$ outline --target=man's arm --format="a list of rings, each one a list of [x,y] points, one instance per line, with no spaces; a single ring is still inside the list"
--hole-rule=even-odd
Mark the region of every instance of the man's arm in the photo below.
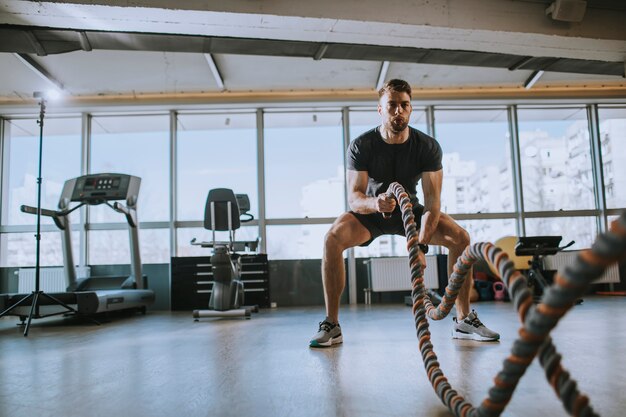
[[[419,243],[428,244],[437,227],[440,216],[441,202],[440,200],[441,194],[443,175],[443,170],[431,172],[426,172],[422,173],[421,179],[424,197],[424,212],[421,221],[421,226],[418,239]]]
[[[367,214],[378,212],[390,212],[394,210],[396,203],[394,198],[389,198],[382,194],[376,197],[369,197],[365,194],[367,187],[369,177],[367,171],[356,171],[347,169],[348,191],[348,200],[350,209],[356,213]]]

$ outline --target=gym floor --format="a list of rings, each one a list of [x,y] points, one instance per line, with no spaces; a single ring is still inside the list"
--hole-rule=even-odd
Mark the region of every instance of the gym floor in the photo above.
[[[250,319],[205,319],[195,323],[190,314],[162,312],[120,317],[98,326],[73,319],[52,318],[33,321],[28,338],[23,337],[16,318],[0,318],[0,417],[67,417],[130,416],[134,417],[257,416],[451,416],[428,383],[418,349],[411,309],[401,304],[343,307],[341,318],[344,337],[344,345],[323,349],[310,349],[307,344],[323,315],[322,308],[281,308],[261,311]],[[596,412],[604,416],[623,416],[626,408],[626,360],[623,355],[626,342],[625,297],[589,297],[565,317],[553,333],[554,343],[563,356],[563,366],[570,371],[582,391],[589,396]],[[452,386],[476,406],[481,402],[515,339],[519,325],[512,303],[475,303],[480,319],[502,334],[501,343],[491,343],[451,340],[452,318],[430,323],[435,351]],[[535,360],[522,379],[503,416],[567,415]]]

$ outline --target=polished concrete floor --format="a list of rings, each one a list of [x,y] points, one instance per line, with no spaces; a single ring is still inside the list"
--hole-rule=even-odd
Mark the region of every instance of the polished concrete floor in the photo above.
[[[118,318],[100,326],[60,318],[34,321],[28,338],[23,337],[15,318],[0,319],[0,417],[40,416],[92,417],[105,416],[162,417],[227,416],[376,416],[451,416],[428,383],[418,350],[411,309],[400,305],[344,307],[341,320],[345,340],[343,345],[326,349],[310,349],[307,342],[322,317],[322,308],[282,308],[261,311],[251,319],[206,319],[195,323],[189,314],[163,312]],[[626,416],[626,297],[588,298],[565,317],[553,334],[565,367],[570,370],[598,413],[604,416]],[[511,303],[479,303],[475,306],[484,322],[502,334],[501,343],[486,343],[451,340],[451,319],[431,324],[434,345],[443,369],[453,386],[475,405],[481,401],[512,344],[518,328],[517,319]],[[550,416],[567,415],[535,361],[525,374],[504,416]]]

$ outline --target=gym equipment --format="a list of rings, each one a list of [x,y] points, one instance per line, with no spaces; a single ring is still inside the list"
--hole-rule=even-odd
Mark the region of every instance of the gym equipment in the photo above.
[[[494,295],[494,300],[499,301],[504,301],[506,298],[506,288],[502,282],[496,281],[495,283],[494,281],[492,286]]]
[[[520,256],[532,256],[529,266],[527,278],[529,286],[533,288],[533,292],[535,301],[539,300],[543,294],[544,290],[549,284],[545,277],[545,271],[543,268],[543,258],[547,255],[553,255],[573,245],[576,241],[572,241],[563,247],[559,247],[562,236],[536,236],[534,237],[520,237],[515,247],[515,255]]]
[[[494,301],[494,295],[492,283],[488,281],[484,281],[474,280],[474,284],[479,296],[480,301]]]
[[[419,347],[429,380],[440,399],[456,417],[499,416],[508,404],[519,381],[537,355],[548,380],[568,413],[580,416],[597,416],[589,403],[589,399],[578,391],[577,384],[561,364],[561,355],[556,351],[549,334],[559,321],[571,308],[578,297],[584,293],[592,281],[600,277],[606,268],[626,256],[626,211],[611,224],[611,231],[598,236],[591,249],[581,251],[574,263],[555,275],[554,283],[546,289],[540,303],[535,306],[525,276],[515,269],[507,254],[490,243],[478,243],[468,246],[456,263],[441,303],[435,308],[426,293],[423,283],[422,268],[418,255],[416,225],[409,197],[400,184],[392,183],[389,188],[400,205],[406,233],[412,284],[413,312]],[[475,407],[454,390],[440,368],[431,340],[427,317],[433,320],[443,319],[449,314],[472,265],[482,259],[494,266],[505,284],[518,311],[522,326],[501,371],[495,377],[494,384],[479,407]]]
[[[217,188],[209,191],[205,207],[204,228],[212,231],[212,242],[197,242],[195,238],[191,240],[191,244],[213,249],[211,260],[213,284],[209,301],[208,310],[193,310],[193,316],[196,322],[200,318],[229,317],[241,317],[250,318],[252,312],[258,312],[258,306],[244,306],[244,285],[241,279],[241,264],[239,255],[235,252],[245,250],[256,250],[258,246],[258,238],[254,241],[235,241],[235,231],[240,228],[242,222],[250,221],[254,217],[249,213],[250,205],[248,196],[244,194],[235,194],[231,189]],[[229,241],[216,241],[216,231],[228,231]],[[241,216],[247,217],[242,221]]]
[[[37,318],[66,313],[70,305],[76,305],[69,311],[82,315],[89,315],[120,310],[136,309],[144,313],[147,307],[154,303],[155,295],[153,291],[146,288],[140,257],[136,207],[141,179],[132,175],[104,173],[87,175],[65,181],[58,205],[59,210],[39,209],[24,205],[20,208],[24,213],[37,214],[51,217],[56,225],[62,232],[62,242],[65,276],[68,292],[52,293],[52,297],[61,302],[64,308],[60,312],[58,306],[46,299],[40,299],[42,312],[38,311],[34,314]],[[77,279],[72,249],[69,214],[85,204],[92,205],[105,204],[125,216],[129,229],[131,260],[131,275],[119,277],[92,277]],[[19,316],[23,323],[28,314],[22,305],[24,299],[22,294],[7,294],[0,296],[0,306],[13,305],[0,315],[9,314]],[[70,202],[80,203],[70,208]],[[118,200],[125,200],[126,205],[121,204]],[[115,201],[112,206],[109,201]]]

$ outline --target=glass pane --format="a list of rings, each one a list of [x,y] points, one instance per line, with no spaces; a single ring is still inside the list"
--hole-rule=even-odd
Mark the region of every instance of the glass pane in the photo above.
[[[267,248],[268,258],[273,260],[278,259],[321,259],[323,250],[324,237],[331,225],[302,225],[290,226],[267,226]]]
[[[126,230],[93,230],[89,232],[89,265],[95,265],[99,264],[106,265],[130,264],[131,260],[130,251],[129,232]],[[154,263],[170,263],[169,229],[146,229],[139,231],[140,247],[141,260],[143,264]]]
[[[139,221],[169,221],[169,117],[165,115],[152,115],[150,116],[139,116],[93,117],[92,122],[91,161],[90,173],[120,173],[134,175],[141,178],[141,185],[137,207]],[[119,214],[102,206],[102,210],[90,210],[90,222],[121,222],[124,218]]]
[[[5,125],[7,129],[7,138],[4,153],[8,176],[7,183],[8,189],[3,191],[2,206],[2,225],[36,224],[36,215],[21,213],[20,205],[37,206],[37,181],[39,166],[39,126],[36,119],[26,119],[24,120],[8,120]],[[51,118],[44,120],[42,160],[41,208],[57,209],[61,192],[65,181],[80,175],[81,133],[81,118]],[[52,219],[48,217],[41,217],[42,224],[53,224]],[[77,222],[80,216],[74,216],[72,221]]]
[[[301,113],[273,113],[265,114],[265,162],[266,212],[268,218],[334,217],[344,212],[345,202],[343,135],[340,112],[303,112]]]
[[[92,265],[102,264],[106,265],[125,264],[130,264],[130,255],[129,232],[125,230],[113,230],[109,231],[95,230],[91,230],[88,235],[89,246],[88,263]]]
[[[584,249],[589,248],[595,240],[598,232],[595,217],[552,217],[550,218],[531,218],[525,220],[526,232],[526,236],[563,236],[560,245],[563,246],[574,240],[576,243],[567,250]]]
[[[358,246],[354,248],[355,250],[355,257],[376,257],[399,256],[408,256],[408,252],[406,248],[406,239],[404,236],[394,235],[384,235],[379,237],[365,247]]]
[[[508,123],[506,109],[494,109],[490,110],[435,110],[435,127],[436,137],[443,149],[443,160],[444,174],[441,198],[442,210],[447,213],[468,213],[511,212],[515,211]]]
[[[608,208],[622,208],[626,206],[626,108],[621,108],[607,109],[599,108],[600,130],[600,135],[606,203]]]
[[[0,267],[34,267],[36,264],[36,247],[35,232],[28,232],[24,233],[7,233],[0,235]],[[63,258],[60,232],[42,232],[40,244],[40,266],[63,266]],[[79,262],[79,232],[72,232],[72,240],[73,254],[75,263]]]
[[[191,240],[195,238],[197,242],[212,242],[212,232],[203,228],[179,228],[177,231],[177,256],[181,257],[192,256],[209,256],[213,253],[211,248],[204,248],[200,246],[190,244]],[[259,235],[257,226],[243,226],[236,230],[235,241],[255,241]],[[227,232],[216,232],[216,241],[225,241],[229,240]]]
[[[206,114],[178,115],[177,154],[177,185],[178,189],[177,216],[178,220],[203,220],[208,190],[215,188],[229,188],[238,194],[247,194],[251,204],[251,213],[258,218],[256,119],[256,114]]]
[[[519,109],[518,115],[524,206],[526,211],[573,210],[595,208],[593,179],[588,125],[585,108],[569,108],[565,109]]]
[[[170,264],[170,233],[169,229],[142,229],[139,233],[141,244],[140,243],[141,259],[143,264],[154,264],[158,263],[163,264]]]
[[[499,239],[506,236],[514,236],[517,234],[516,227],[516,223],[514,219],[488,219],[483,220],[471,220],[457,221],[469,234],[471,243],[489,242],[494,243]]]

